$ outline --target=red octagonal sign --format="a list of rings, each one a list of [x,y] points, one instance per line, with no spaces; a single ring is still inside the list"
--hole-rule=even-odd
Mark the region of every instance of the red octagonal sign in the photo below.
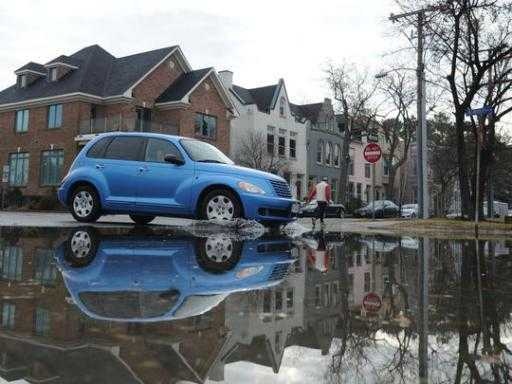
[[[381,159],[382,153],[381,149],[379,145],[375,143],[370,143],[365,146],[363,154],[365,159],[365,160],[370,163],[375,163],[379,161]]]
[[[374,313],[379,311],[381,307],[382,303],[381,299],[378,294],[371,292],[364,297],[362,305],[367,312],[372,312]]]

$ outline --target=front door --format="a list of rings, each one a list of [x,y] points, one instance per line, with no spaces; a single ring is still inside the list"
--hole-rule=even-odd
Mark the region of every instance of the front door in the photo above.
[[[106,209],[128,210],[132,207],[136,200],[137,186],[143,163],[142,161],[144,138],[135,136],[120,136],[113,138],[106,149],[104,157],[100,159],[96,159],[95,167],[104,175],[108,190],[107,196],[105,197]]]
[[[193,209],[190,205],[191,197],[191,187],[194,181],[194,163],[186,159],[180,150],[169,140],[156,138],[148,138],[145,151],[144,158],[143,173],[142,171],[138,189],[137,204],[137,209],[145,212],[169,214],[189,214],[193,213]],[[165,162],[165,156],[169,154],[175,155],[176,157],[185,161],[184,165],[178,165]]]

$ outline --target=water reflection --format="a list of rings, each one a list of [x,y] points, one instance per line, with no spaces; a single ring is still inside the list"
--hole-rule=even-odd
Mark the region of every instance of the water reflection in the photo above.
[[[0,377],[8,381],[22,378],[29,382],[102,383],[253,382],[361,382],[504,383],[510,380],[512,285],[509,278],[512,266],[509,242],[498,242],[400,238],[329,233],[304,236],[294,240],[273,236],[244,241],[227,234],[194,237],[178,231],[141,233],[124,230],[47,231],[1,229],[0,236]]]

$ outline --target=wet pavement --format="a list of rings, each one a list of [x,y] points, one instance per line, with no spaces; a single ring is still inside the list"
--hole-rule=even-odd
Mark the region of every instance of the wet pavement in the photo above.
[[[272,235],[250,225],[225,228],[196,225],[183,228],[149,227],[103,228],[99,227],[55,228],[0,227],[0,381],[22,383],[410,383],[506,383],[511,380],[512,242],[466,241],[328,232],[304,233],[299,228]]]

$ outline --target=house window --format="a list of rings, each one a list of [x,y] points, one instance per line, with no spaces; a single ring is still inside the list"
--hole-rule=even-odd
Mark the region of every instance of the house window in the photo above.
[[[328,142],[327,142],[325,146],[325,164],[327,165],[331,165],[332,155],[332,143]]]
[[[62,104],[58,104],[56,105],[50,105],[48,111],[48,128],[51,129],[57,128],[61,127],[62,123]]]
[[[15,305],[11,303],[3,303],[2,308],[2,328],[9,329],[13,329],[14,327],[15,315]]]
[[[41,161],[40,178],[40,182],[42,186],[50,186],[59,185],[61,179],[64,160],[64,150],[50,150],[48,151],[42,151]]]
[[[285,137],[281,136],[278,139],[278,152],[279,156],[285,157],[285,149],[286,151],[285,144]]]
[[[279,112],[281,117],[285,117],[286,109],[286,101],[284,97],[281,97],[280,101]]]
[[[365,192],[365,199],[368,203],[370,200],[370,185],[366,185]]]
[[[12,186],[26,186],[28,178],[29,158],[29,153],[25,152],[19,152],[10,154],[9,159],[9,184]]]
[[[270,133],[267,133],[267,153],[271,155],[272,155],[276,152],[274,152],[275,138],[274,134]]]
[[[0,253],[0,277],[3,279],[15,281],[21,281],[22,277],[23,253],[21,247],[10,246],[6,246]]]
[[[358,199],[362,199],[362,185],[361,183],[357,183],[356,186],[356,196]]]
[[[281,290],[277,290],[275,293],[275,308],[276,312],[278,311],[282,311],[283,307],[283,291]]]
[[[27,86],[27,75],[25,74],[21,75],[19,75],[19,85],[22,89],[23,88]]]
[[[349,175],[352,176],[354,175],[354,161],[351,157],[349,160]]]
[[[28,131],[29,117],[29,109],[24,109],[26,110],[22,110],[16,111],[15,122],[15,132],[19,133],[23,133]]]
[[[332,179],[331,190],[332,198],[333,202],[337,202],[337,190],[338,180],[336,179]]]
[[[293,288],[288,288],[286,292],[286,305],[287,311],[288,313],[292,313],[294,310],[294,293]]]
[[[385,176],[389,176],[391,165],[389,159],[385,158],[384,157],[383,166],[383,175]]]
[[[365,163],[365,178],[370,178],[371,176],[371,165],[369,163]]]
[[[49,311],[40,307],[36,307],[35,320],[35,334],[39,336],[43,336],[48,335],[48,334],[50,330],[50,316]]]
[[[317,148],[316,161],[318,164],[322,164],[323,163],[324,155],[324,144],[322,140],[319,140],[317,143]]]
[[[34,278],[42,285],[50,285],[54,283],[56,279],[57,275],[57,269],[54,260],[54,254],[53,250],[47,249],[41,249],[36,251],[35,257]]]
[[[271,291],[269,290],[265,290],[263,293],[263,313],[270,313],[272,312],[272,308]]]
[[[366,272],[364,275],[364,292],[369,292],[370,290],[371,280],[371,276],[369,272]]]
[[[340,165],[340,157],[341,149],[339,144],[335,144],[334,148],[333,161],[333,165],[337,167],[341,166]]]
[[[57,81],[57,67],[53,67],[49,69],[49,80],[52,82]]]
[[[214,116],[208,115],[201,113],[196,113],[195,122],[195,134],[199,136],[208,138],[215,139],[216,135],[217,118]]]
[[[296,140],[294,139],[290,139],[289,144],[289,154],[290,158],[295,159],[296,157]]]
[[[349,182],[348,185],[348,197],[350,198],[354,197],[354,184],[353,182]]]

